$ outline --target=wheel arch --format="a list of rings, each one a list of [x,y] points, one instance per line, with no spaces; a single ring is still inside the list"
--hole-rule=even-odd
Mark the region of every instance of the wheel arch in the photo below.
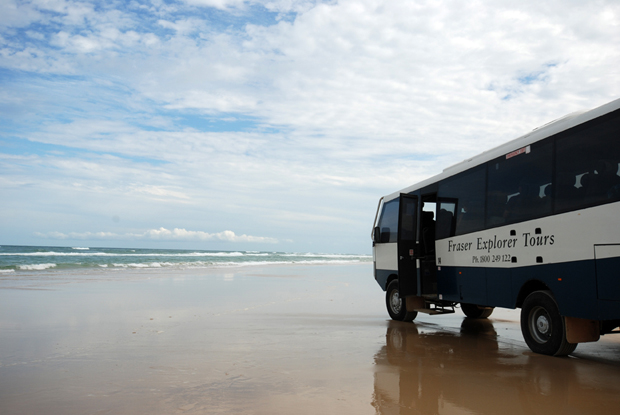
[[[392,274],[390,274],[387,279],[383,291],[386,291],[388,286],[393,280],[397,280],[398,279],[398,275],[394,273]]]
[[[517,297],[516,303],[516,307],[521,308],[526,298],[533,292],[538,291],[546,290],[551,292],[550,288],[546,284],[539,280],[529,280],[522,286]]]

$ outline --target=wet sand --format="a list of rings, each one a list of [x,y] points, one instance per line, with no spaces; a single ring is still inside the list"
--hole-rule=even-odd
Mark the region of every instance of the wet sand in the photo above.
[[[420,315],[414,324],[388,321],[381,290],[372,278],[372,264],[274,266],[211,270],[121,272],[110,278],[67,276],[29,281],[28,286],[4,283],[0,293],[0,414],[292,414],[593,414],[616,413],[620,402],[620,336],[605,336],[600,342],[580,345],[573,357],[555,358],[531,354],[520,334],[517,311],[497,309],[488,321],[466,320],[462,313],[440,316]]]

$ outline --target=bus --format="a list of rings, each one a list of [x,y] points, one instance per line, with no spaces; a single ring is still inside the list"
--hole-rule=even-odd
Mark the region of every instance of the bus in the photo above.
[[[520,308],[520,326],[525,341],[531,350],[541,354],[563,356],[573,352],[578,343],[598,341],[601,335],[614,332],[620,325],[620,98],[590,111],[570,114],[520,137],[448,168],[434,177],[380,198],[372,229],[374,278],[385,293],[387,311],[393,320],[413,321],[419,312],[430,314],[453,313],[458,306],[468,318],[488,318],[495,307],[513,309]]]

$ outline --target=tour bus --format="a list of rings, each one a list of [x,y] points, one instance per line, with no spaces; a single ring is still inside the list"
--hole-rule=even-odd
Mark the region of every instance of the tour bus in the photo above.
[[[380,199],[372,230],[374,277],[386,294],[386,306],[391,319],[411,322],[419,312],[431,314],[453,313],[457,305],[468,318],[487,318],[495,307],[520,308],[521,331],[527,344],[533,352],[558,356],[571,354],[580,342],[597,341],[602,334],[612,333],[620,324],[620,98],[593,110],[569,115],[536,129],[525,135],[446,169],[438,175]]]

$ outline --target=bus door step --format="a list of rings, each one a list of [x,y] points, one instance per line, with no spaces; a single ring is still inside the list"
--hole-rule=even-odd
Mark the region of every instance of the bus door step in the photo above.
[[[455,313],[455,311],[453,307],[436,306],[436,307],[423,308],[419,309],[414,309],[414,311],[431,315],[444,314],[448,314]]]

